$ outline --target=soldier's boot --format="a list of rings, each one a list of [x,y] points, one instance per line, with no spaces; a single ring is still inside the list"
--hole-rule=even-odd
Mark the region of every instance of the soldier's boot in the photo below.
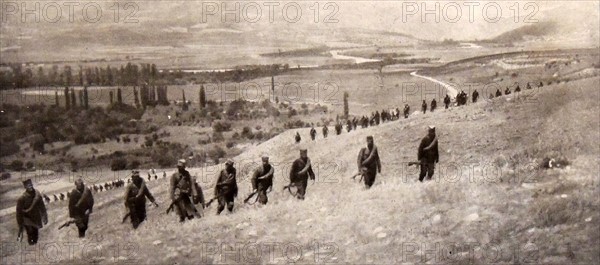
[[[234,202],[232,201],[233,202],[228,202],[227,204],[227,208],[229,212],[232,212],[234,207]]]
[[[217,211],[217,215],[221,215],[220,214],[224,209],[225,208],[224,205],[219,205]]]

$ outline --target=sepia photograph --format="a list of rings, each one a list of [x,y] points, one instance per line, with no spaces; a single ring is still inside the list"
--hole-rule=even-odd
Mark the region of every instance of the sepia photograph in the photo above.
[[[0,0],[0,264],[499,264],[600,264],[600,0],[498,0],[494,1],[328,0]]]

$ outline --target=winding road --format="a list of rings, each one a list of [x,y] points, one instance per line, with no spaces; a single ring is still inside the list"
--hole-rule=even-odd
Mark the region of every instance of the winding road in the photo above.
[[[432,78],[433,77],[424,76],[417,74],[417,71],[413,72],[411,72],[410,75],[413,76],[425,79],[432,82],[442,85],[448,92],[451,98],[456,98],[458,92],[455,88],[448,84],[436,79]]]

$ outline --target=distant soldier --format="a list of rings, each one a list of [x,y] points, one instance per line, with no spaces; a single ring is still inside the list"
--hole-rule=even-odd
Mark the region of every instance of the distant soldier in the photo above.
[[[428,179],[431,179],[434,173],[435,163],[439,163],[438,142],[435,132],[435,126],[429,126],[428,133],[421,141],[418,150],[418,159],[420,163],[420,172],[419,181],[423,182],[423,179],[427,176]]]
[[[93,210],[94,203],[94,199],[92,193],[90,189],[85,187],[83,179],[79,178],[75,182],[75,188],[73,189],[69,198],[69,217],[74,219],[76,225],[78,229],[80,239],[81,238],[85,237],[85,234],[88,227],[89,217]]]
[[[477,102],[479,95],[478,91],[476,90],[474,90],[472,94],[472,102],[475,103]]]
[[[408,118],[410,110],[410,106],[407,104],[405,104],[403,111],[405,119],[406,118]]]
[[[396,118],[395,116],[396,120],[399,119],[400,115],[400,111],[399,108],[396,108]]]
[[[217,214],[219,214],[223,211],[226,205],[229,212],[233,212],[234,202],[234,198],[237,197],[238,189],[236,177],[236,170],[233,165],[235,163],[231,160],[227,160],[225,164],[225,168],[220,173],[219,177],[215,186],[215,196],[218,200],[219,205],[217,210]]]
[[[539,87],[543,87],[544,86],[542,81],[541,80],[538,86]]]
[[[298,143],[301,141],[301,137],[298,131],[295,136],[295,142]]]
[[[493,99],[494,98],[494,94],[492,93],[489,94],[489,99]]]
[[[50,203],[51,200],[50,197],[44,194],[43,193],[43,197],[46,204]]]
[[[195,207],[193,202],[199,202],[201,191],[198,191],[195,180],[185,168],[186,166],[186,159],[180,159],[177,163],[177,171],[171,176],[169,194],[176,212],[179,217],[179,222],[184,222],[186,218],[191,220],[195,217],[200,218],[200,215]]]
[[[367,136],[367,147],[362,148],[359,153],[357,162],[359,171],[363,176],[364,181],[366,188],[370,188],[373,184],[375,180],[377,172],[381,173],[381,164],[377,148],[374,144],[373,136]]]
[[[264,156],[262,159],[262,165],[257,168],[254,172],[253,176],[251,180],[253,189],[257,193],[258,199],[257,197],[258,202],[264,205],[268,202],[267,191],[268,189],[272,189],[273,182],[274,168],[273,166],[269,164],[269,157]]]
[[[433,110],[435,110],[437,106],[437,103],[435,99],[436,98],[432,99],[430,109],[431,107],[430,111],[433,112],[435,111]]]
[[[354,130],[356,130],[358,125],[358,120],[355,116],[352,121],[352,125]]]
[[[427,110],[427,104],[425,100],[423,100],[422,105],[422,110],[423,114],[425,114]]]
[[[26,232],[29,246],[37,244],[39,236],[39,229],[48,223],[47,211],[41,194],[36,190],[34,188],[31,179],[28,179],[22,182],[26,191],[21,195],[17,201],[16,210],[16,217],[19,230],[17,240],[21,242],[23,231],[24,229]]]
[[[303,201],[305,196],[308,180],[309,178],[313,180],[315,179],[315,175],[312,168],[310,160],[307,155],[307,149],[300,149],[300,158],[296,159],[293,163],[290,172],[290,182],[298,189],[297,198]]]
[[[339,135],[341,134],[342,130],[342,125],[338,122],[335,126],[336,134]]]
[[[450,102],[451,104],[451,100],[448,94],[444,97],[444,98],[443,102],[445,106],[445,109],[448,109],[449,107]]]
[[[165,171],[163,171],[163,179],[167,177],[167,175]]]
[[[515,92],[520,92],[521,90],[520,86],[517,84],[517,87],[515,88]]]
[[[375,121],[375,125],[379,125],[380,124],[381,116],[379,112],[377,111],[376,110],[374,117]]]
[[[156,208],[158,205],[150,192],[147,187],[142,177],[140,177],[139,171],[132,171],[131,182],[126,188],[125,195],[125,205],[128,210],[128,215],[130,218],[133,228],[137,229],[140,224],[146,219],[146,197],[153,203]]]
[[[502,91],[501,93],[500,89],[497,89],[495,96],[498,97],[502,96]]]
[[[316,129],[313,127],[311,127],[310,134],[312,140],[314,141],[316,137],[317,133]]]
[[[327,125],[323,125],[322,131],[324,138],[327,138],[328,134],[328,129]]]
[[[532,89],[532,88],[529,82],[528,82],[526,86],[526,89],[529,89],[527,90],[531,89]]]
[[[352,124],[350,120],[347,120],[346,124],[346,128],[347,132],[350,132],[352,129]]]
[[[511,94],[511,90],[507,87],[506,88],[504,94],[507,95]]]
[[[55,202],[59,200],[56,194],[55,195],[54,193],[53,198]]]

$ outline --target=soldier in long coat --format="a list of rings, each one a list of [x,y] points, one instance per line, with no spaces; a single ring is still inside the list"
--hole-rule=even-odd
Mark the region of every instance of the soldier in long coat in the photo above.
[[[85,237],[86,230],[88,229],[89,217],[93,210],[94,200],[91,190],[85,186],[83,180],[79,177],[75,182],[75,188],[73,189],[69,198],[69,216],[74,219],[79,233],[79,237],[81,238]]]
[[[315,175],[312,168],[310,161],[307,155],[307,149],[300,149],[300,158],[296,159],[293,163],[290,172],[290,182],[294,184],[298,188],[297,198],[303,200],[305,196],[308,180],[309,178],[313,180],[315,179]]]
[[[180,222],[184,222],[186,218],[191,220],[195,217],[200,217],[198,210],[194,207],[194,202],[200,202],[202,195],[202,191],[197,189],[200,187],[197,185],[195,180],[185,168],[186,164],[186,159],[179,159],[177,165],[178,170],[171,176],[169,193]]]
[[[419,181],[423,182],[423,179],[427,176],[428,179],[431,179],[434,173],[435,163],[439,163],[438,141],[435,132],[435,126],[429,126],[428,133],[421,141],[418,150],[418,159],[420,162],[420,170]]]
[[[380,159],[377,148],[374,144],[373,137],[368,135],[367,140],[367,147],[362,148],[359,153],[358,158],[358,167],[359,171],[363,176],[364,181],[366,188],[370,188],[373,184],[376,178],[376,174],[381,172],[381,164]]]
[[[28,179],[22,182],[26,191],[17,199],[16,212],[16,218],[19,229],[17,241],[21,241],[23,232],[24,229],[26,232],[29,246],[37,244],[39,237],[39,229],[48,223],[48,218],[46,208],[42,196],[38,191],[34,189],[31,179]]]
[[[236,170],[234,166],[233,167],[234,161],[228,160],[225,164],[226,168],[221,171],[219,177],[215,186],[215,196],[218,200],[219,205],[217,210],[217,214],[219,214],[223,211],[226,205],[229,212],[233,211],[234,204],[234,200],[238,193],[238,189],[236,177]]]
[[[253,189],[257,192],[258,200],[259,203],[264,204],[268,203],[267,190],[272,188],[273,182],[274,168],[269,162],[269,157],[264,156],[262,159],[262,165],[255,170],[251,180]]]
[[[127,207],[133,228],[136,229],[146,218],[146,197],[158,208],[158,205],[146,185],[144,180],[140,176],[138,171],[132,171],[131,183],[126,187],[125,196],[125,206]]]

